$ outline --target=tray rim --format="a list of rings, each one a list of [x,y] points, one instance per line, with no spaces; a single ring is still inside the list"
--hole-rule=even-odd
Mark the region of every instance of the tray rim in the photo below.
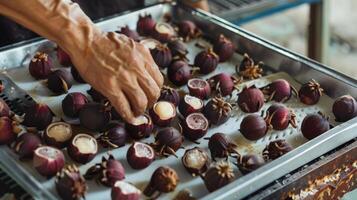
[[[210,18],[210,21],[220,25],[221,26],[252,41],[253,41],[278,53],[295,60],[296,61],[301,62],[318,71],[326,74],[342,81],[343,81],[353,87],[357,87],[357,80],[332,68],[325,64],[321,63],[306,56],[300,53],[295,52],[280,45],[276,43],[263,38],[254,33],[249,31],[222,18],[211,13],[201,10],[195,10],[186,6],[182,5],[182,9],[189,11],[206,18]]]
[[[336,127],[318,138],[320,140],[312,140],[300,146],[293,151],[289,153],[289,157],[285,156],[271,162],[259,169],[245,176],[238,179],[231,184],[221,189],[202,198],[203,199],[222,199],[230,197],[238,198],[242,198],[280,177],[329,151],[329,150],[319,148],[318,146],[327,144],[334,147],[334,148],[349,140],[346,138],[357,137],[352,129],[357,126],[357,117],[347,122]],[[286,56],[290,58],[304,63],[320,72],[330,75],[356,88],[357,81],[351,78],[317,62],[295,53],[271,42],[265,40],[237,26],[232,24],[225,20],[208,13],[191,9],[192,8],[182,7],[197,15],[201,15],[209,20],[227,28],[236,33],[270,49]],[[6,151],[0,151],[0,153],[7,162],[0,162],[0,164],[9,175],[17,177],[22,175],[26,175],[26,170],[22,166],[18,166],[16,162],[16,158],[11,157]],[[26,177],[30,180],[19,184],[36,197],[40,193],[42,197],[57,199],[50,191],[41,190],[41,184],[32,177]],[[112,16],[101,21],[102,22],[125,15],[131,12],[142,11],[152,8],[150,7],[165,6],[169,4],[160,3],[142,8]],[[29,47],[46,42],[46,39],[41,39],[35,42],[32,42],[11,48],[4,51],[0,51],[1,54],[11,51],[15,51],[19,48]],[[293,159],[310,154],[301,164]],[[285,166],[290,163],[289,169],[280,170],[281,166]],[[255,182],[259,183],[253,188],[248,188]],[[16,171],[21,173],[11,175],[11,171]],[[280,175],[274,174],[278,170]],[[258,178],[262,177],[270,177],[263,179]],[[236,184],[241,184],[238,188]],[[8,164],[13,162],[13,165]]]

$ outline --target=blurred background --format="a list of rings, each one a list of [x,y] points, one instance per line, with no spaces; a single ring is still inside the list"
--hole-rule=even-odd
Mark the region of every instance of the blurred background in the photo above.
[[[357,72],[356,68],[357,58],[357,26],[354,25],[357,21],[357,0],[329,0],[328,21],[328,25],[330,33],[330,38],[326,55],[326,59],[324,63],[354,78],[357,78]],[[303,4],[303,5],[281,12],[242,24],[242,27],[268,40],[272,41],[293,51],[307,56],[308,43],[307,42],[308,37],[309,17],[309,4]]]

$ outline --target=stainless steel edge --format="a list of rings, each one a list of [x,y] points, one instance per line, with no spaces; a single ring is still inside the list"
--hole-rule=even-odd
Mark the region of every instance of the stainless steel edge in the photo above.
[[[277,179],[320,156],[352,139],[357,137],[357,132],[355,131],[357,127],[357,117],[345,123],[340,125],[318,137],[304,144],[285,155],[271,162],[247,175],[240,178],[225,187],[202,198],[202,200],[208,200],[213,199],[217,200],[224,199],[241,199],[263,187]]]
[[[244,6],[234,9],[225,11],[225,12],[217,14],[220,17],[229,20],[235,20],[243,18],[247,16],[250,16],[263,11],[267,8],[270,8],[275,7],[282,4],[286,2],[286,0],[266,0],[261,2],[245,5]],[[239,11],[239,15],[237,18],[237,9]]]
[[[50,51],[49,47],[54,48],[54,44],[50,43],[48,43],[48,40],[43,39],[41,40],[36,40],[36,41],[32,43],[28,43],[22,46],[17,46],[12,49],[6,49],[2,51],[0,51],[0,70],[6,70],[14,68],[21,66],[23,66],[23,62],[28,58],[33,55],[33,53],[39,50],[40,49],[44,51],[45,52]],[[21,59],[18,58],[23,58]]]
[[[158,4],[160,5],[150,6],[141,10],[132,12],[130,14],[122,15],[97,23],[105,30],[113,26],[112,22],[119,20],[132,20],[137,18],[138,13],[150,13],[156,15],[160,15],[166,12],[172,12],[177,20],[186,18],[194,20],[199,24],[201,28],[215,36],[215,33],[222,33],[226,34],[233,39],[233,41],[240,45],[238,48],[239,53],[246,52],[263,61],[271,67],[287,72],[297,80],[301,82],[314,78],[321,82],[327,90],[329,96],[335,97],[341,94],[349,93],[357,98],[357,81],[302,56],[291,52],[270,42],[264,40],[253,34],[239,28],[226,21],[207,13],[201,12],[178,6],[171,7],[169,4]],[[334,128],[317,138],[302,145],[293,151],[249,174],[238,179],[227,186],[217,191],[206,196],[202,199],[238,199],[246,196],[282,176],[335,148],[352,139],[357,137],[357,132],[355,131],[357,124],[357,117]],[[47,40],[42,40],[33,43],[11,49],[0,51],[0,65],[1,69],[22,66],[22,61],[17,58],[25,58],[31,55],[39,48],[54,48],[52,43],[49,47]],[[4,151],[0,151],[0,156],[3,156],[6,162],[2,162],[8,172],[14,173],[14,169],[19,173],[12,175],[15,177],[28,175],[21,166],[12,167],[15,159],[9,154]],[[22,184],[31,192],[37,193],[39,188],[38,181],[29,179]],[[290,68],[299,68],[297,72],[280,69],[283,62],[288,62]],[[47,199],[56,199],[47,191],[42,191]]]
[[[46,190],[43,189],[42,186],[33,176],[29,175],[27,171],[21,166],[16,163],[17,156],[11,151],[11,149],[6,146],[2,146],[0,151],[0,155],[1,159],[0,165],[1,169],[5,172],[12,178],[22,187],[32,196],[37,199],[42,199],[53,200],[57,199],[50,191]]]

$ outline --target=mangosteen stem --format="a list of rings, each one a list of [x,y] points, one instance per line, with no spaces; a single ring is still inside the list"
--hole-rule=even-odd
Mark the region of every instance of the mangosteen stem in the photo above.
[[[152,197],[155,192],[158,192],[155,187],[151,186],[152,183],[149,183],[149,184],[145,189],[143,192],[146,196],[151,197]]]
[[[296,117],[295,113],[293,113],[292,110],[290,116],[291,114],[291,118],[289,122],[292,126],[293,128],[297,128]]]
[[[106,142],[109,146],[111,148],[115,148],[113,149],[120,147],[114,144],[108,140]]]
[[[179,157],[177,156],[175,151],[170,147],[166,147],[166,148],[168,151],[169,155],[172,155],[176,157],[177,158]]]
[[[194,72],[201,70],[200,69],[200,68],[192,64],[189,64],[190,68],[191,66],[191,71]]]
[[[151,198],[153,199],[157,199],[161,194],[161,192],[157,191],[156,191],[155,195]]]
[[[38,131],[36,127],[28,127],[26,128],[27,132],[33,133],[37,133]]]
[[[281,102],[285,102],[290,99],[291,95],[289,96],[287,96],[282,99]]]
[[[318,111],[319,116],[320,115],[328,121],[329,120],[329,116],[328,116],[324,114],[320,111]]]
[[[191,141],[194,143],[198,145],[201,143],[197,141]]]
[[[266,101],[266,102],[271,101],[274,97],[276,93],[276,91],[273,91]]]
[[[216,85],[216,91],[218,92],[218,96],[221,97],[222,97],[222,93],[220,87],[220,83],[219,81]]]
[[[234,158],[241,157],[241,156],[237,150],[233,148],[235,148],[238,146],[236,144],[232,143],[231,142],[229,149],[229,156],[234,157]],[[231,155],[234,154],[236,155]]]
[[[235,85],[234,84],[234,89],[237,90],[238,93],[242,92],[241,91],[239,87]]]
[[[246,103],[242,103],[241,106],[245,109],[243,110],[248,110],[246,111],[250,112],[250,110],[247,104]]]
[[[185,120],[185,118],[183,116],[179,115],[178,116],[179,120]],[[181,134],[182,132],[182,126],[179,124],[178,123],[180,130]]]
[[[243,82],[243,77],[239,76],[238,77],[234,76],[231,76],[232,79],[234,84],[238,84]]]
[[[16,114],[12,111],[10,111],[10,117],[11,119],[19,124],[21,124],[23,121],[23,116],[20,116]]]
[[[69,89],[68,86],[67,82],[62,78],[60,78],[60,79],[62,83],[63,88],[65,93],[67,93]]]
[[[243,77],[242,76],[238,76],[238,78],[234,76],[231,76],[232,79],[234,84],[237,85],[243,82]]]
[[[195,43],[195,46],[200,48],[205,49],[209,48],[209,46],[202,43],[202,41],[199,41]]]
[[[112,106],[109,100],[106,100],[104,103],[105,109],[104,107],[104,112],[108,112],[111,111],[112,107]]]
[[[264,95],[268,95],[269,93],[269,87],[271,86],[267,85],[265,86],[264,86],[260,88],[259,88],[262,92]]]
[[[293,128],[297,128],[297,124],[296,124],[295,120],[292,120],[291,118],[290,123],[293,127]]]
[[[261,102],[257,102],[256,109],[257,110],[258,110],[264,105],[261,105]]]
[[[219,56],[214,52],[212,47],[209,47],[207,50],[208,54],[210,54],[217,58],[219,58]]]
[[[18,134],[23,130],[18,126],[17,122],[13,121],[12,124],[13,133],[17,135]]]
[[[183,60],[187,62],[189,62],[189,60],[186,55],[177,55],[173,57],[173,60]]]
[[[317,81],[313,79],[309,82],[309,86],[311,87],[311,90],[317,90],[319,92],[319,96],[322,96],[322,92],[324,91],[323,88],[322,89],[320,85]]]
[[[159,154],[161,157],[164,153],[163,154],[165,146],[162,146],[159,152]]]
[[[268,131],[269,130],[273,129],[273,127],[271,123],[271,121],[273,117],[276,112],[277,111],[273,112],[271,115],[268,111],[266,116],[265,119],[266,123],[268,127]]]
[[[292,91],[297,98],[298,96],[298,92],[296,88],[294,86],[290,86]]]

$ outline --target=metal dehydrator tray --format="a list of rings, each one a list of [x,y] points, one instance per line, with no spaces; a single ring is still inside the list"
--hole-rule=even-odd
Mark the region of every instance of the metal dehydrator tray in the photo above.
[[[234,111],[234,117],[221,126],[211,128],[207,136],[219,131],[230,134],[240,147],[238,151],[242,153],[251,152],[260,153],[262,149],[269,141],[279,138],[286,138],[296,149],[251,173],[241,177],[225,187],[209,195],[200,178],[191,178],[182,166],[180,160],[172,157],[156,161],[146,169],[139,171],[132,170],[128,165],[124,156],[129,145],[112,151],[115,157],[122,162],[127,172],[126,181],[133,182],[141,189],[147,184],[153,171],[159,166],[166,164],[176,169],[180,177],[181,181],[175,192],[161,196],[166,199],[174,197],[177,192],[186,188],[192,191],[195,197],[206,199],[237,199],[242,198],[280,177],[356,137],[357,117],[343,124],[335,124],[330,110],[334,98],[344,94],[350,94],[357,98],[357,81],[313,61],[290,52],[285,49],[270,43],[233,25],[226,21],[206,13],[199,12],[180,6],[168,4],[160,4],[107,19],[97,24],[104,30],[112,31],[126,24],[134,29],[139,14],[150,13],[156,19],[161,19],[167,13],[171,13],[174,20],[191,19],[199,25],[208,40],[222,33],[237,43],[237,54],[227,63],[220,64],[217,70],[205,78],[221,71],[235,72],[233,66],[241,61],[243,53],[248,53],[257,61],[262,61],[266,64],[265,70],[269,75],[253,82],[258,86],[262,86],[277,78],[285,78],[298,89],[300,84],[306,82],[312,78],[321,83],[327,94],[321,100],[317,106],[303,107],[294,97],[286,104],[297,112],[299,126],[303,117],[308,113],[315,112],[321,110],[331,116],[330,123],[336,127],[311,141],[304,139],[298,129],[294,132],[291,128],[281,132],[270,131],[267,136],[256,142],[249,142],[242,137],[238,130],[239,122],[244,114],[240,111]],[[30,95],[36,101],[47,103],[58,117],[62,115],[59,103],[65,95],[53,96],[41,82],[36,81],[29,76],[27,68],[29,61],[36,51],[40,50],[52,53],[55,45],[45,40],[36,42],[0,51],[0,65],[7,75],[21,88],[26,92],[21,96],[30,101],[26,93]],[[1,146],[0,151],[0,165],[27,190],[37,198],[50,199],[57,199],[58,197],[53,187],[54,179],[47,180],[39,175],[32,167],[30,162],[20,162],[14,152],[6,146]],[[88,199],[109,199],[110,189],[97,185],[92,181],[88,181],[89,187]],[[80,167],[82,174],[91,165],[99,161],[106,151],[102,150],[93,161]],[[84,92],[90,86],[75,84],[69,92],[79,91]],[[194,41],[189,44],[191,48],[189,57],[192,63],[194,55],[200,50],[194,45]],[[189,148],[196,145],[189,142],[185,142],[184,147]],[[207,149],[207,142],[202,140],[200,146]],[[178,150],[178,157],[183,156],[184,150]],[[152,137],[144,141],[153,141]],[[14,91],[18,91],[15,86]],[[9,98],[9,94],[4,94]],[[245,83],[249,85],[254,83]],[[263,110],[269,105],[268,103]]]

